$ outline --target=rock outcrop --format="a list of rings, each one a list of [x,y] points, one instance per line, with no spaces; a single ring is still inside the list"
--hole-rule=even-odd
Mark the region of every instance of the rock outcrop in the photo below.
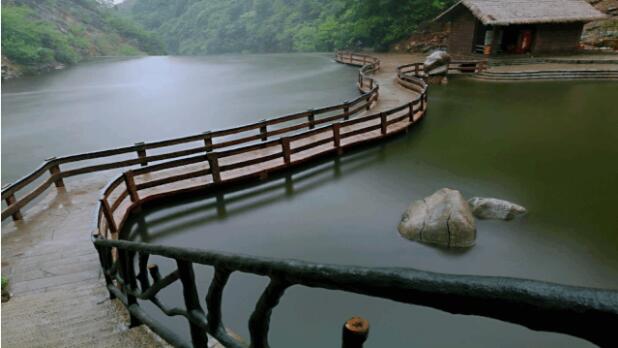
[[[472,210],[474,216],[480,219],[490,219],[511,220],[517,216],[525,214],[527,211],[523,206],[504,200],[493,198],[472,197],[468,202]]]
[[[413,202],[404,214],[398,228],[401,235],[408,239],[452,248],[469,247],[475,245],[476,235],[476,227],[474,217],[468,203],[459,191],[446,188],[443,188],[425,199]]]

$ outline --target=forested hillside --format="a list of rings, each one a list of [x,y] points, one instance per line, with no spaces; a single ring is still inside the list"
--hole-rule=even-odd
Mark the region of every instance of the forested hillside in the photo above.
[[[243,0],[128,0],[120,7],[146,28],[159,34],[169,52],[175,54],[202,54],[238,52],[330,51],[336,48],[348,48],[365,47],[380,50],[388,48],[390,44],[409,36],[421,23],[430,19],[455,0]]]
[[[110,6],[94,0],[2,0],[2,58],[3,78],[18,75],[24,72],[48,70],[63,65],[75,63],[87,57],[102,56],[121,56],[145,54],[164,54],[163,46],[156,36],[148,32],[128,18],[119,15],[117,10]]]

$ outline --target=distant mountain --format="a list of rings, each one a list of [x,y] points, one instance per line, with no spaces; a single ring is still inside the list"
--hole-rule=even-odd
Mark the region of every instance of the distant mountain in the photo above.
[[[154,34],[148,32],[129,18],[120,15],[119,11],[106,0],[4,0],[2,4],[2,79],[18,76],[24,73],[48,70],[75,63],[89,57],[108,56],[126,56],[165,53],[163,45]]]

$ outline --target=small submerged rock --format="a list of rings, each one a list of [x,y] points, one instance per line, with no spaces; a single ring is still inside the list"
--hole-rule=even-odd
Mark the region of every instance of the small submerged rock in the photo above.
[[[400,234],[407,239],[448,247],[470,247],[475,244],[476,236],[476,228],[474,216],[468,203],[459,191],[446,188],[443,188],[425,199],[413,202],[404,214],[398,228]]]
[[[517,216],[523,215],[527,212],[526,208],[517,204],[504,200],[494,198],[472,197],[468,202],[475,217],[482,219],[490,219],[511,220]]]

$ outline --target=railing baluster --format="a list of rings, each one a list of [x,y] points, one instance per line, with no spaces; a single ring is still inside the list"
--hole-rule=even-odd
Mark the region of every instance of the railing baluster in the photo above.
[[[200,304],[197,290],[195,282],[195,277],[192,263],[186,261],[176,260],[179,272],[179,276],[183,286],[183,296],[187,313],[190,317],[194,311],[203,315],[203,310]],[[191,320],[189,320],[190,329],[192,340],[194,347],[208,347],[208,338],[205,330]]]
[[[290,139],[287,137],[283,137],[282,139],[281,137],[281,142],[283,153],[284,161],[285,165],[290,165],[291,163],[291,156]]]
[[[10,194],[10,195],[6,197],[5,201],[9,207],[17,202],[14,194]],[[23,216],[19,209],[18,208],[11,216],[14,221],[23,220]]]
[[[344,104],[343,110],[344,114],[344,120],[348,120],[350,117],[350,104],[347,100]]]
[[[140,283],[141,288],[142,292],[146,291],[150,286],[148,275],[149,271],[148,266],[149,253],[139,253],[138,258],[139,273],[138,273],[137,277]]]
[[[314,125],[315,119],[315,112],[313,110],[309,110],[308,120],[309,124],[309,129],[314,129],[315,127],[315,123]]]
[[[213,146],[212,135],[210,131],[208,131],[203,133],[204,137],[204,144],[206,148],[206,151],[209,152],[213,150],[212,148]]]
[[[131,293],[137,290],[137,282],[135,274],[134,263],[135,251],[128,251],[124,249],[118,249],[118,261],[120,265],[119,269],[124,282],[123,288],[127,301],[127,306],[129,307],[138,305],[136,297]],[[129,311],[130,319],[130,327],[135,327],[142,324],[138,318],[136,317]]]
[[[216,267],[213,279],[211,283],[206,297],[206,301],[208,313],[207,312],[208,329],[210,333],[214,335],[217,331],[224,330],[222,322],[222,297],[224,289],[231,273],[229,270],[221,267]]]
[[[59,169],[59,164],[54,164],[50,167],[49,172],[50,170],[50,175],[59,177],[55,180],[54,181],[54,185],[58,188],[65,187],[61,174],[60,167]],[[57,158],[53,157],[46,160],[48,162],[52,162]]]
[[[221,182],[221,178],[218,161],[217,153],[211,152],[207,154],[207,158],[211,172],[212,177],[215,184],[217,184]]]
[[[101,198],[100,201],[107,224],[109,228],[112,233],[116,233],[118,230],[117,231],[117,226],[114,220],[113,213],[109,204],[106,198]]]
[[[111,248],[98,246],[95,243],[95,247],[97,251],[102,269],[103,269],[103,273],[104,277],[107,287],[113,286],[112,276],[109,274],[112,264],[111,252]],[[116,297],[108,287],[109,299],[115,299]]]
[[[387,134],[387,115],[383,113],[380,113],[381,131],[381,133],[383,136]]]
[[[143,142],[139,142],[134,144],[137,149],[136,151],[139,159],[140,159],[140,166],[146,166],[148,163],[146,159],[146,154],[145,143]]]
[[[334,146],[338,155],[342,154],[341,141],[340,132],[341,124],[339,123],[335,123],[332,125],[333,133],[333,138]]]
[[[270,319],[273,308],[277,306],[281,297],[290,285],[280,280],[272,279],[269,284],[262,294],[257,303],[256,307],[249,320],[249,328],[251,339],[251,348],[268,348],[268,334],[270,323]]]
[[[132,171],[128,171],[123,174],[124,178],[125,184],[129,193],[130,198],[133,203],[139,203],[140,201],[135,182],[133,173]]]
[[[261,140],[263,141],[267,141],[268,138],[267,133],[267,120],[261,120],[262,124],[259,129],[261,136],[262,134]]]
[[[409,122],[412,123],[414,122],[414,103],[412,102],[410,103],[409,104]]]

